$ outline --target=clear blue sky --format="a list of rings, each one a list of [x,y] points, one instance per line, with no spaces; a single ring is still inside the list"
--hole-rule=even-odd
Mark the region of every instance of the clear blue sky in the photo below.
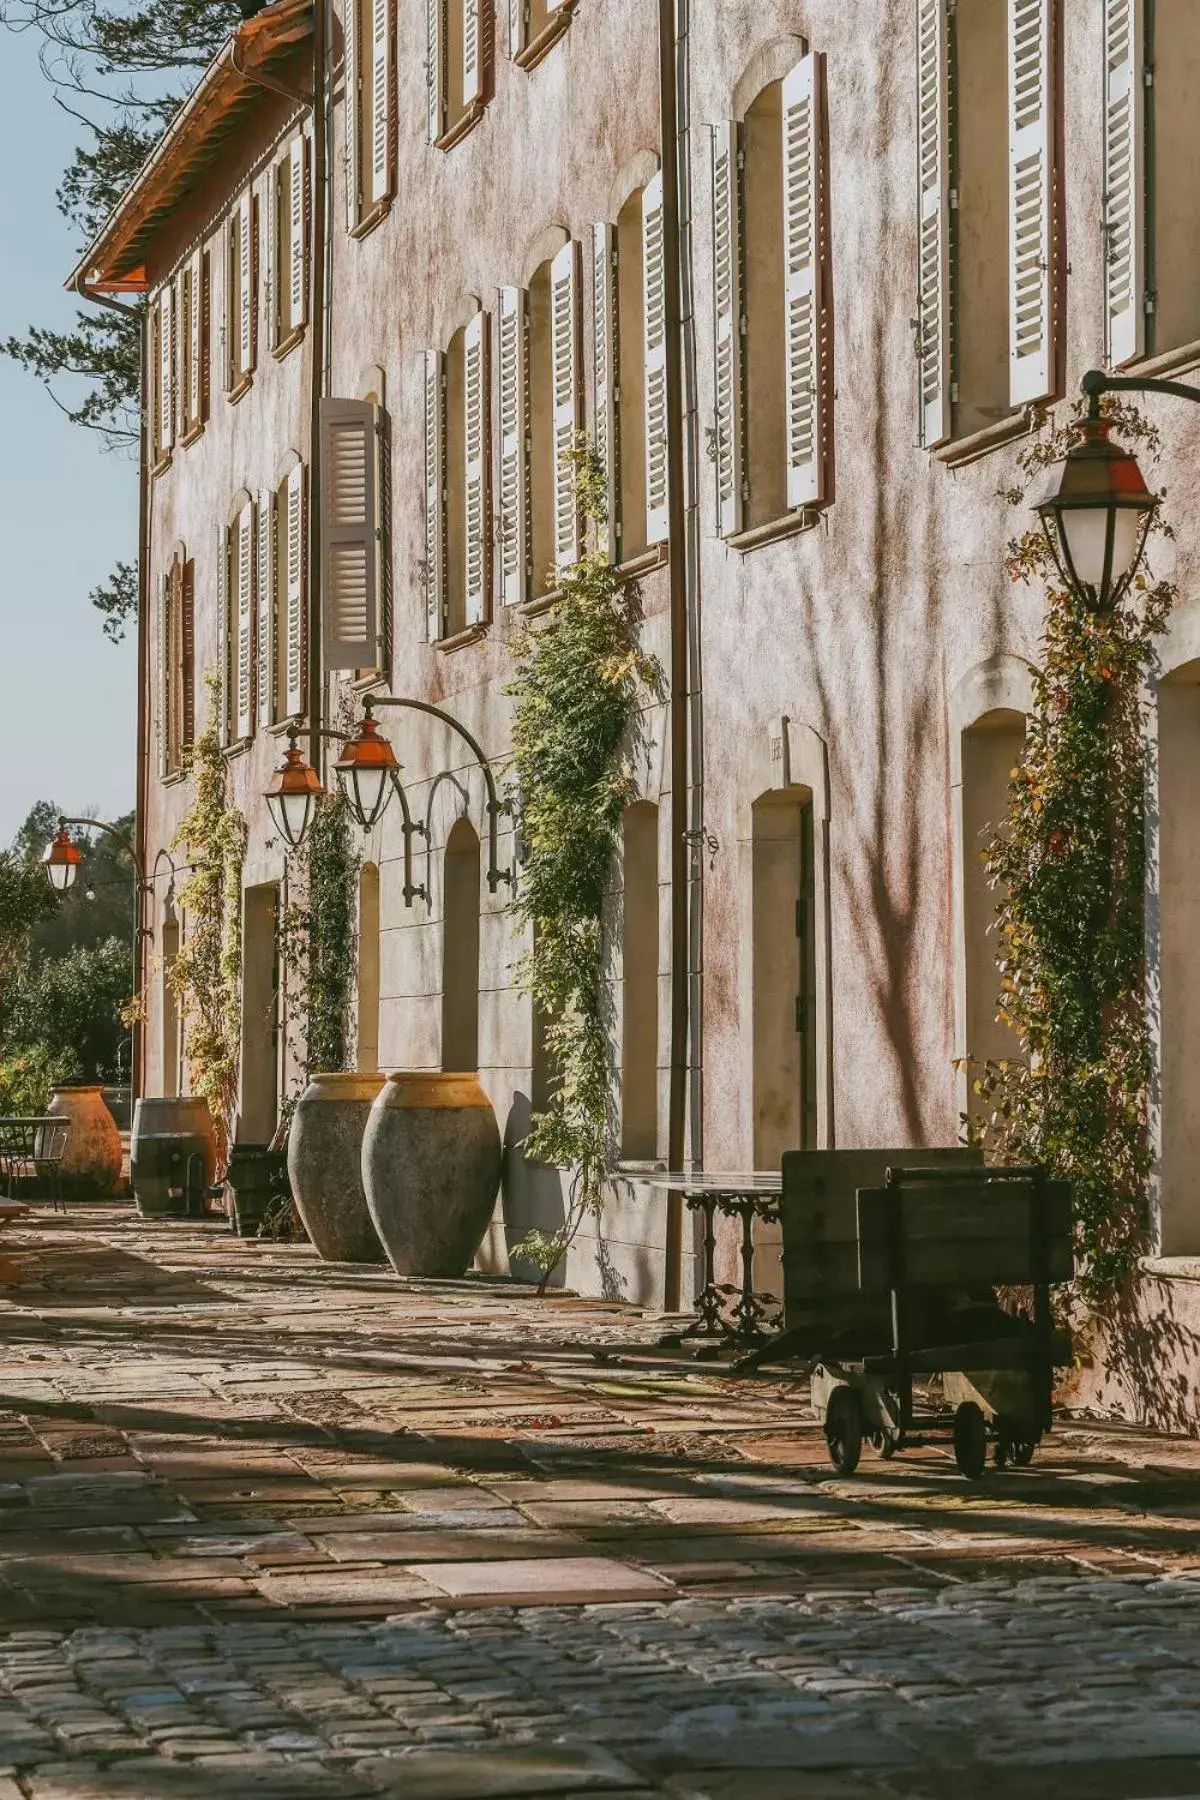
[[[97,436],[69,424],[37,382],[0,357],[0,845],[6,845],[36,799],[55,799],[65,811],[111,819],[133,807],[136,712],[135,651],[132,634],[117,648],[102,636],[101,619],[86,596],[121,557],[134,560],[138,479],[134,460],[104,451]],[[0,334],[0,340],[34,322],[57,327],[69,324],[76,304],[61,288],[77,251],[71,228],[57,210],[53,194],[81,128],[56,106],[38,65],[36,35],[0,32]]]

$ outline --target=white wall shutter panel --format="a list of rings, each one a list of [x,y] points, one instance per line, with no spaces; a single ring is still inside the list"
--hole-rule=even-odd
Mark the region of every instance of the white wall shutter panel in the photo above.
[[[490,391],[489,316],[480,310],[468,323],[464,335],[464,453],[465,617],[467,625],[482,623],[487,616],[489,595],[489,525],[487,499],[488,407]]]
[[[375,408],[371,402],[340,399],[321,400],[322,583],[324,663],[326,671],[376,667],[378,655],[379,544],[378,529],[378,445]]]
[[[217,564],[217,724],[219,741],[223,746],[230,741],[231,694],[229,593],[230,589],[230,551],[232,534],[226,526],[218,529]]]
[[[302,135],[293,140],[287,165],[288,185],[288,300],[286,312],[288,329],[293,331],[303,327],[307,319],[308,257],[307,225],[308,163],[308,139]]]
[[[371,24],[371,142],[370,201],[373,206],[385,199],[390,192],[391,157],[390,128],[391,71],[390,66],[391,42],[389,0],[369,0]]]
[[[617,564],[621,558],[618,538],[619,492],[619,446],[617,408],[619,372],[618,363],[616,233],[611,223],[598,222],[593,226],[594,433],[596,450],[604,470],[607,507],[607,519],[601,539],[610,563]]]
[[[481,98],[483,93],[483,56],[484,26],[483,7],[487,0],[451,0],[463,8],[462,30],[463,50],[462,90],[464,106],[468,106]]]
[[[164,290],[163,373],[163,451],[169,451],[174,445],[177,408],[176,370],[178,329],[176,284],[172,281]]]
[[[201,257],[198,252],[192,260],[187,274],[189,299],[188,324],[188,389],[186,399],[187,420],[190,428],[200,424],[203,414],[202,387],[202,374],[204,350],[204,301]]]
[[[528,592],[529,534],[528,407],[528,331],[526,290],[507,286],[499,291],[499,376],[500,450],[499,495],[501,594],[504,605],[522,601]]]
[[[1143,0],[1105,0],[1104,76],[1105,134],[1104,138],[1105,296],[1109,364],[1117,366],[1144,353],[1145,341],[1144,98]]]
[[[424,364],[425,478],[425,581],[427,612],[427,634],[430,641],[436,641],[444,635],[446,614],[446,564],[445,357],[439,350],[426,350]]]
[[[741,530],[743,515],[742,404],[742,296],[740,230],[740,179],[737,124],[724,120],[713,129],[713,218],[715,329],[714,359],[715,371],[714,434],[718,533],[725,536]]]
[[[169,653],[171,576],[169,572],[162,577],[159,587],[156,625],[157,643],[156,676],[156,722],[159,777],[165,777],[169,771]]]
[[[269,726],[275,716],[276,626],[275,514],[274,495],[270,489],[262,489],[259,494],[257,514],[257,719],[260,729]]]
[[[573,239],[558,252],[551,266],[551,375],[553,418],[552,510],[555,573],[567,573],[580,556],[580,519],[573,452],[575,436],[580,427],[579,312],[579,246]]]
[[[1053,387],[1052,299],[1052,145],[1054,77],[1051,35],[1052,0],[1010,0],[1009,21],[1010,247],[1010,402],[1015,405],[1047,396]]]
[[[227,393],[233,385],[233,338],[236,307],[236,286],[233,279],[233,259],[236,241],[236,219],[231,217],[227,222],[221,237],[218,258],[218,350],[221,367],[221,390]]]
[[[268,351],[274,350],[288,329],[286,305],[287,259],[286,251],[287,233],[282,227],[287,217],[285,183],[287,163],[286,157],[272,165],[267,172],[265,187],[266,204],[264,302],[266,325],[266,343]]]
[[[361,146],[362,112],[359,80],[361,0],[346,0],[343,17],[344,71],[344,150],[347,228],[352,228],[358,223],[361,211],[362,150]]]
[[[951,393],[950,238],[948,35],[948,0],[920,0],[918,19],[918,130],[919,152],[918,297],[919,427],[921,445],[931,448],[949,438],[952,428]]]
[[[784,316],[785,322],[785,426],[788,507],[818,504],[824,499],[825,436],[823,272],[822,189],[822,98],[823,56],[809,53],[784,78],[782,96]]]
[[[514,57],[524,49],[526,40],[526,0],[507,0],[509,52]]]
[[[253,502],[247,502],[238,517],[236,532],[236,639],[235,652],[236,674],[236,721],[235,738],[240,741],[252,735],[254,721],[253,702],[254,586],[255,548],[255,510]]]
[[[643,189],[642,202],[643,317],[645,386],[644,405],[645,441],[646,520],[647,543],[651,545],[665,541],[669,533],[668,494],[668,444],[666,338],[667,290],[663,235],[663,187],[661,170]]]
[[[306,710],[304,687],[304,566],[305,544],[305,484],[303,467],[297,463],[289,473],[285,482],[283,543],[285,611],[284,677],[285,681],[283,716],[293,718],[303,715]]]
[[[251,195],[247,192],[239,203],[237,238],[238,300],[238,345],[237,370],[239,377],[247,374],[253,367],[253,215]]]
[[[428,117],[428,135],[430,142],[436,142],[444,133],[446,122],[446,26],[445,10],[446,0],[426,0],[427,12],[427,60],[426,65]]]

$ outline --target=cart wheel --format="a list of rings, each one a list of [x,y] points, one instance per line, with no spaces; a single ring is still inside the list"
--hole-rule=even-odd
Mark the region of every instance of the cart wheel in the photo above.
[[[862,1420],[858,1400],[852,1388],[843,1386],[835,1389],[830,1398],[826,1412],[824,1428],[830,1459],[834,1468],[839,1474],[848,1476],[854,1473],[860,1460],[862,1445]]]
[[[976,1480],[984,1473],[987,1455],[987,1424],[982,1410],[974,1402],[965,1402],[958,1407],[954,1415],[953,1440],[955,1459],[958,1469],[967,1479]]]
[[[879,1454],[884,1460],[889,1460],[895,1457],[901,1447],[901,1441],[898,1434],[890,1431],[884,1431],[877,1434],[874,1441]]]

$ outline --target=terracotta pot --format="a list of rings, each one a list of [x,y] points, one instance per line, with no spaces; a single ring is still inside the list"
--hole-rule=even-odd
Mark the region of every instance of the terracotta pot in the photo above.
[[[213,1125],[207,1101],[196,1097],[140,1098],[135,1105],[130,1145],[131,1181],[139,1212],[146,1216],[181,1216],[190,1208],[197,1214],[204,1212],[203,1190],[213,1183],[216,1161]]]
[[[380,1264],[385,1257],[364,1196],[362,1153],[363,1136],[372,1105],[383,1084],[383,1075],[350,1072],[315,1074],[298,1101],[289,1132],[287,1165],[295,1203],[310,1238],[323,1260]]]
[[[120,1181],[122,1165],[122,1146],[117,1126],[102,1097],[102,1087],[98,1085],[54,1086],[48,1114],[68,1118],[71,1124],[60,1172],[68,1191],[78,1196],[111,1195]]]
[[[501,1179],[502,1156],[500,1134],[492,1107],[474,1073],[391,1072],[372,1108],[363,1139],[362,1166],[367,1203],[377,1231],[397,1274],[431,1277],[459,1277],[468,1269],[491,1218]]]

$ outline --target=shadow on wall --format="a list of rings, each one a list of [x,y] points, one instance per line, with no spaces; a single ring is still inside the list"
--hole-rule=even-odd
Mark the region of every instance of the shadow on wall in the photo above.
[[[1200,1282],[1194,1276],[1172,1277],[1151,1271],[1139,1276],[1103,1323],[1078,1330],[1075,1343],[1083,1364],[1069,1378],[1070,1403],[1093,1406],[1165,1432],[1200,1437]]]
[[[566,1200],[563,1189],[563,1174],[559,1169],[527,1161],[523,1147],[530,1133],[534,1106],[529,1094],[516,1090],[504,1126],[504,1157],[501,1199],[506,1246],[513,1275],[523,1280],[537,1280],[537,1271],[520,1259],[512,1259],[513,1246],[534,1229],[550,1235],[562,1229],[566,1221]],[[567,1259],[563,1258],[551,1275],[549,1286],[565,1286]]]

